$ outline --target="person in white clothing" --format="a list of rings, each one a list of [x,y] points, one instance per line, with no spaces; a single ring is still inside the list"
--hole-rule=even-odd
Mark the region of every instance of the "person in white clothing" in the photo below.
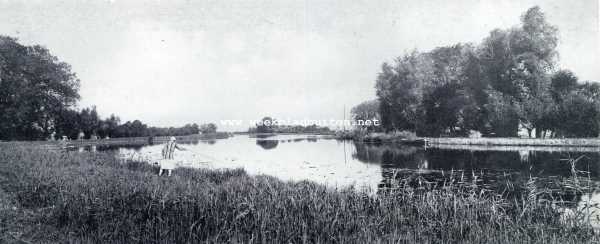
[[[165,145],[162,150],[162,153],[163,159],[160,165],[159,176],[166,170],[168,171],[168,176],[171,176],[172,170],[175,168],[176,164],[174,157],[174,153],[175,149],[183,151],[187,149],[181,147],[176,143],[176,139],[175,137],[171,137],[170,139]]]

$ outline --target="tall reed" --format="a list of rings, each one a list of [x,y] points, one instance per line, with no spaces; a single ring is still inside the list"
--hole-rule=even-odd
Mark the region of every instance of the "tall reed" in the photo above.
[[[285,182],[266,175],[251,176],[240,170],[177,169],[172,177],[158,177],[150,164],[137,161],[122,162],[109,153],[84,153],[51,151],[23,145],[4,144],[0,146],[0,188],[11,206],[0,211],[3,229],[11,229],[10,234],[4,234],[0,240],[8,242],[18,239],[35,242],[146,243],[248,242],[255,243],[353,243],[359,242],[486,243],[527,242],[556,243],[594,242],[600,239],[588,224],[576,221],[565,226],[560,210],[536,197],[509,201],[501,195],[469,184],[457,184],[449,182],[441,187],[413,186],[405,184],[386,192],[375,193],[351,188],[333,189],[309,181]]]

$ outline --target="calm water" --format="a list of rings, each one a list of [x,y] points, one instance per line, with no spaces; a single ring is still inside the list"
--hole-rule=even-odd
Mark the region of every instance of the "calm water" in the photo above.
[[[600,150],[585,148],[505,148],[471,147],[442,149],[395,145],[384,145],[362,144],[323,138],[319,136],[297,135],[281,135],[265,138],[255,138],[245,135],[239,135],[226,139],[203,141],[182,145],[189,151],[176,151],[176,157],[181,166],[190,167],[223,168],[244,168],[249,174],[265,174],[272,175],[284,180],[311,180],[333,187],[355,186],[359,188],[366,187],[374,190],[393,187],[398,179],[415,178],[409,184],[438,184],[453,177],[462,181],[477,182],[487,186],[493,187],[504,180],[519,181],[526,181],[532,178],[548,184],[573,177],[573,168],[568,159],[580,158],[575,165],[580,177],[590,178],[596,182],[600,177]],[[159,160],[162,144],[142,147],[101,148],[98,150],[115,150],[123,157],[140,157],[154,161]]]

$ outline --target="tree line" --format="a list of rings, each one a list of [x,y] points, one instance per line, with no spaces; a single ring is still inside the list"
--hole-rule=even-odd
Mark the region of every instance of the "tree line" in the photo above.
[[[47,49],[39,45],[27,46],[21,44],[14,38],[6,36],[0,36],[0,140],[39,140],[53,137],[58,139],[62,137],[75,138],[82,134],[87,138],[94,136],[99,138],[114,137],[124,137],[182,135],[216,132],[217,128],[215,124],[206,124],[199,126],[195,124],[187,124],[181,127],[171,127],[165,128],[149,126],[138,120],[122,123],[119,117],[112,115],[105,119],[100,118],[95,107],[76,109],[76,103],[80,98],[79,91],[80,81],[72,70],[70,65],[61,61]]]
[[[516,137],[519,130],[527,131],[530,137],[597,137],[600,131],[600,86],[594,82],[580,82],[575,74],[568,70],[557,70],[558,54],[558,29],[547,22],[543,12],[537,6],[527,10],[521,17],[521,25],[506,29],[495,29],[479,44],[463,43],[435,48],[428,52],[413,51],[395,59],[393,63],[383,63],[375,84],[377,100],[363,103],[353,109],[353,116],[360,119],[380,118],[382,126],[372,130],[392,131],[403,130],[415,132],[421,136],[467,136],[477,133],[491,137]]]
[[[52,131],[59,137],[66,136],[69,138],[77,138],[81,132],[85,138],[97,137],[98,138],[158,136],[180,136],[204,133],[215,133],[217,129],[216,125],[212,123],[208,124],[199,125],[195,123],[189,124],[179,127],[157,127],[149,126],[139,120],[127,121],[122,123],[118,116],[112,115],[105,119],[99,117],[95,107],[85,108],[79,111],[75,110],[65,110],[62,115],[58,117]]]
[[[332,132],[329,127],[323,126],[319,126],[315,124],[311,125],[282,125],[278,124],[277,119],[269,117],[263,117],[260,122],[257,123],[255,127],[251,127],[248,129],[248,133],[283,133],[304,134],[302,133],[311,134],[328,134]]]

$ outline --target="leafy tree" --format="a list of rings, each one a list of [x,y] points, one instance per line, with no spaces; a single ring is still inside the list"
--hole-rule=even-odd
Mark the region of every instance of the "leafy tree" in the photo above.
[[[118,127],[120,123],[120,118],[114,115],[115,114],[110,114],[112,115],[108,118],[102,121],[101,122],[100,126],[99,133],[101,137],[116,137],[117,135],[115,134]]]
[[[518,114],[511,97],[500,92],[490,90],[492,91],[488,91],[488,102],[484,108],[488,111],[485,125],[484,126],[484,131],[486,135],[496,137],[513,137],[517,136],[519,119]]]
[[[95,135],[97,134],[99,129],[100,129],[101,120],[99,117],[95,106],[91,107],[93,108],[83,108],[79,114],[79,128],[83,131],[85,135]]]
[[[370,100],[372,101],[367,101],[360,104],[352,108],[351,111],[352,116],[355,121],[359,121],[360,120],[365,121],[369,120],[370,121],[380,120],[380,116],[379,111],[380,105],[378,100]],[[358,126],[369,131],[373,131],[379,129],[371,124],[371,126],[365,125]]]
[[[551,93],[553,97],[557,102],[561,102],[563,97],[567,95],[577,87],[578,79],[571,71],[567,70],[560,70],[553,75],[551,79]]]
[[[555,119],[558,107],[553,98],[559,93],[568,93],[573,86],[568,73],[558,72],[551,80],[550,75],[553,71],[558,57],[556,49],[558,41],[557,28],[547,22],[543,12],[537,6],[527,10],[521,17],[521,25],[506,30],[496,29],[478,45],[468,44],[459,44],[436,48],[429,52],[422,53],[415,51],[396,59],[393,64],[384,63],[376,81],[376,93],[379,101],[382,124],[386,130],[408,130],[415,131],[420,135],[438,136],[443,135],[467,135],[468,130],[477,130],[486,136],[516,136],[520,124],[531,132],[535,129],[537,138],[556,127]],[[566,79],[567,88],[559,83]]]
[[[581,93],[576,92],[572,92],[570,96],[566,96],[563,101],[559,106],[559,112],[557,115],[561,123],[558,124],[556,129],[558,136],[569,137],[597,137],[600,131],[599,119],[600,113],[598,105]]]
[[[39,139],[46,138],[51,132],[59,116],[67,109],[73,106],[79,98],[79,81],[67,63],[62,62],[45,48],[37,45],[31,46],[20,45],[15,38],[0,35],[0,139],[4,140],[11,139]]]
[[[433,69],[431,59],[428,54],[421,54],[415,51],[410,54],[396,60],[393,66],[386,63],[382,64],[382,70],[377,77],[376,86],[376,91],[380,104],[381,118],[383,128],[388,131],[395,130],[417,130],[418,121],[422,114],[421,105],[423,98],[424,91],[434,87],[431,79],[428,79],[433,76]]]
[[[80,123],[80,116],[78,111],[67,109],[63,109],[60,113],[55,122],[55,131],[59,137],[66,136],[69,138],[76,138],[79,132],[79,128],[81,128]]]
[[[457,82],[452,82],[443,85],[437,88],[430,94],[428,94],[423,102],[425,113],[423,123],[425,125],[419,133],[423,135],[432,136],[446,135],[449,136],[463,136],[468,135],[469,128],[465,123],[465,116],[463,112],[469,103],[473,102]]]

